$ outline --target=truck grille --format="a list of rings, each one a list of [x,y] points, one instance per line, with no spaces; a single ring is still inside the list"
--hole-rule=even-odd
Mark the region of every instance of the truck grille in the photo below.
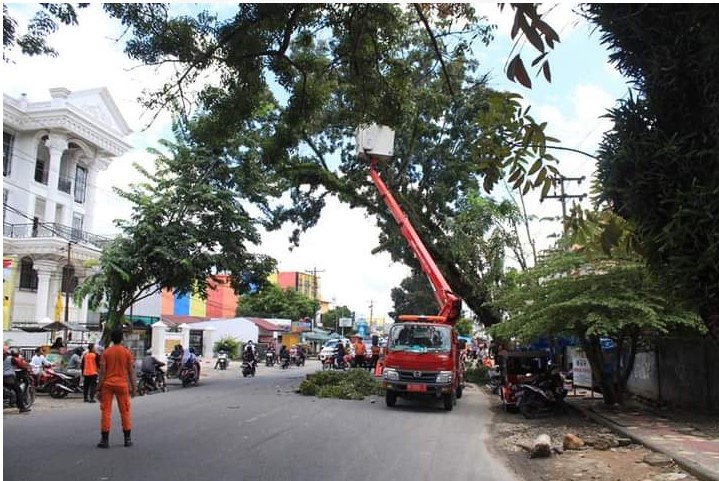
[[[437,376],[437,372],[429,371],[399,371],[399,380],[407,382],[435,382]],[[417,373],[420,376],[416,376]]]

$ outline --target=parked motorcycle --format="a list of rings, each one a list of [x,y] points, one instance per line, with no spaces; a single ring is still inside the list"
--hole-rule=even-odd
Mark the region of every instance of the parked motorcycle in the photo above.
[[[46,366],[35,378],[36,386],[36,391],[39,393],[46,393],[55,398],[63,398],[71,393],[76,392],[74,388],[70,387],[72,384],[72,377],[60,371],[56,371],[50,367]]]
[[[139,372],[137,390],[138,395],[142,396],[149,392],[159,391],[166,392],[167,390],[164,372],[160,369],[157,369],[155,373],[151,373]]]
[[[519,385],[515,396],[517,400],[517,407],[526,419],[533,419],[543,413],[562,413],[566,412],[567,408],[564,402],[567,392],[563,385],[563,381],[558,373],[547,377],[539,376],[533,383],[524,383]]]
[[[23,370],[16,370],[16,382],[19,383],[21,392],[24,397],[25,403],[25,407],[28,408],[34,404],[36,391],[34,380],[34,377]],[[15,391],[3,384],[3,407],[17,407],[17,400]]]
[[[250,376],[254,377],[255,376],[256,366],[256,361],[254,360],[244,360],[242,364],[242,369],[241,367],[243,377],[247,377]]]
[[[275,356],[273,352],[269,351],[267,351],[265,355],[265,362],[267,367],[271,367],[274,366],[275,362]]]

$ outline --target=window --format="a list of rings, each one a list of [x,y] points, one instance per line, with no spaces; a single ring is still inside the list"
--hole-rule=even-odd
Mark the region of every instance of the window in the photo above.
[[[62,285],[61,289],[63,293],[72,293],[77,288],[78,282],[78,278],[74,275],[75,271],[73,266],[68,264],[63,267]]]
[[[47,162],[44,159],[38,158],[36,160],[35,172],[34,177],[35,181],[47,185],[48,181],[48,173],[46,169]]]
[[[87,169],[78,165],[76,169],[75,184],[75,193],[74,197],[74,201],[81,204],[85,202],[86,191],[87,181]]]
[[[73,215],[72,228],[71,239],[76,242],[82,241],[84,216],[79,213],[74,213]]]
[[[14,137],[11,133],[3,132],[3,176],[9,176],[11,172],[11,165],[13,149]]]
[[[37,271],[33,268],[34,266],[33,260],[29,257],[25,257],[21,259],[20,268],[20,282],[19,289],[26,290],[36,291],[38,286],[38,280]]]

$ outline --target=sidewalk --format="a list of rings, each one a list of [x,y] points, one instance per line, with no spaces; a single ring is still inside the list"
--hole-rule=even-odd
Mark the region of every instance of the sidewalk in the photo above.
[[[699,479],[709,481],[719,481],[719,415],[709,415],[678,411],[657,413],[640,405],[613,407],[605,405],[600,398],[591,398],[584,396],[568,396],[566,400],[568,405],[578,410],[597,423],[604,425],[619,434],[673,459],[679,466]]]

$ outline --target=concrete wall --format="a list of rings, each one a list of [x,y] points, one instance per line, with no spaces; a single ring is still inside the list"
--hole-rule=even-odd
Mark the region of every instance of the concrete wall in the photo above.
[[[628,384],[629,392],[667,403],[678,407],[704,409],[716,409],[719,404],[719,348],[708,339],[692,338],[665,338],[657,341],[654,351],[639,354]]]

